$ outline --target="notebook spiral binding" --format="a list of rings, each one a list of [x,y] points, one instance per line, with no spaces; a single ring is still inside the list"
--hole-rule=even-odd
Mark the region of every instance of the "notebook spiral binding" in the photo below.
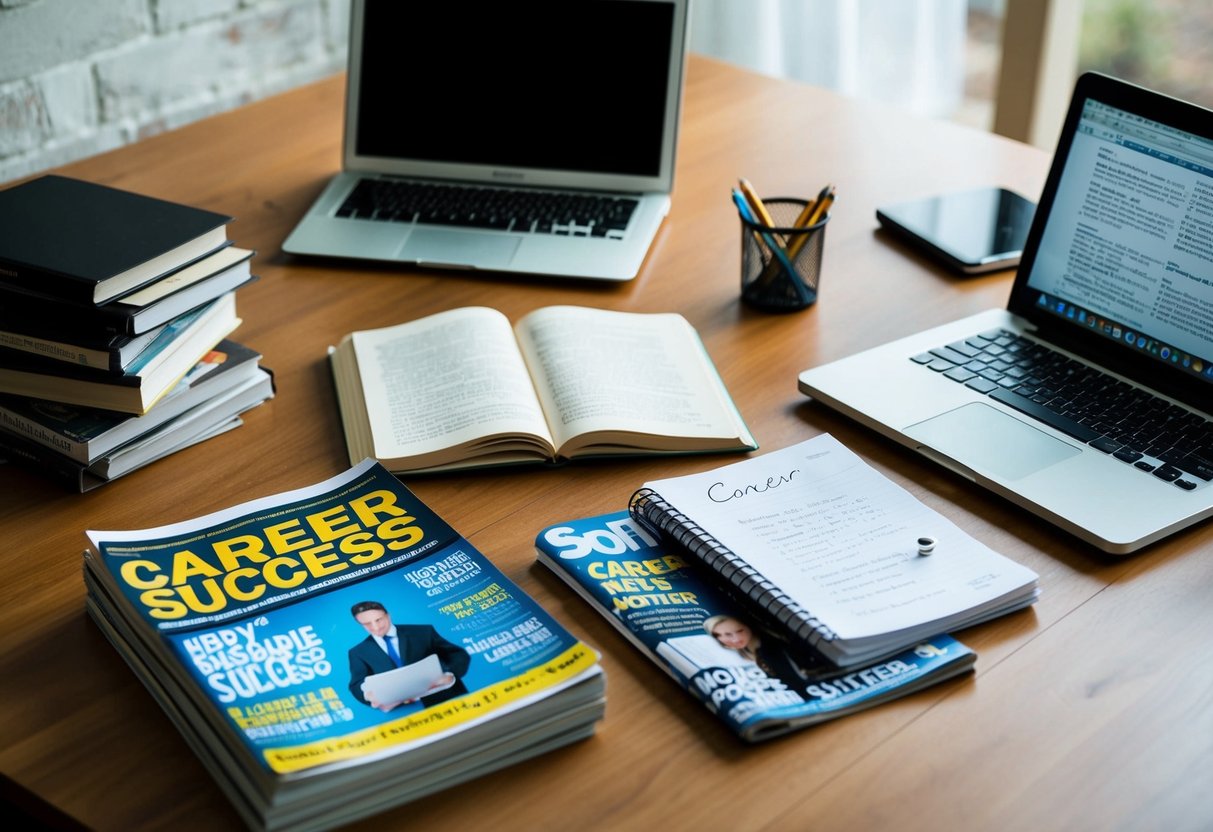
[[[672,540],[722,577],[740,594],[755,604],[764,613],[780,625],[788,636],[816,647],[822,642],[837,639],[836,633],[801,606],[689,518],[677,510],[652,489],[643,488],[636,491],[629,500],[629,514],[655,537]]]

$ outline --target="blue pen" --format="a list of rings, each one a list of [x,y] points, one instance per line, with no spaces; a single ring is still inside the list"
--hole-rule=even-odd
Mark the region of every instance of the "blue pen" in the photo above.
[[[731,192],[734,201],[742,218],[752,225],[758,228],[764,227],[762,223],[755,217],[746,198],[738,189],[734,188]],[[775,255],[780,257],[781,261],[790,268],[790,264],[783,249],[769,233],[757,231],[754,233],[758,234]]]
[[[796,278],[796,271],[784,248],[780,246],[771,234],[759,231],[755,228],[754,233],[759,236],[772,253],[778,259],[785,270],[788,278],[796,292],[805,303],[809,300],[805,289]],[[733,200],[742,218],[752,226],[762,227],[760,223],[756,220],[744,195],[734,187],[731,191]]]

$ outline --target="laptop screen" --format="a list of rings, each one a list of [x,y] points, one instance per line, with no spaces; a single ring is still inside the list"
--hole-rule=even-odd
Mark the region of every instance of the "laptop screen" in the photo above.
[[[1027,276],[1025,292],[1017,287],[1018,303],[1033,303],[1037,322],[1049,317],[1062,328],[1082,328],[1118,353],[1133,353],[1138,367],[1166,365],[1183,378],[1213,383],[1213,139],[1209,138],[1213,113],[1185,105],[1179,111],[1202,135],[1113,104],[1094,95],[1077,100],[1058,152],[1066,155]]]
[[[504,168],[545,169],[655,178],[661,171],[672,56],[676,45],[674,4],[647,0],[592,0],[482,4],[366,1],[358,76],[355,152],[358,156]]]

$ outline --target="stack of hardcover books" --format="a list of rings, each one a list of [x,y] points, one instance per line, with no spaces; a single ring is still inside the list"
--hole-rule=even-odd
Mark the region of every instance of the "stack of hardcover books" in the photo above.
[[[240,414],[273,396],[273,381],[255,352],[226,338],[239,326],[234,292],[255,279],[248,266],[253,252],[230,244],[226,226],[233,218],[205,210],[53,174],[0,191],[0,391],[0,457],[46,473],[83,492],[159,458],[240,425]]]

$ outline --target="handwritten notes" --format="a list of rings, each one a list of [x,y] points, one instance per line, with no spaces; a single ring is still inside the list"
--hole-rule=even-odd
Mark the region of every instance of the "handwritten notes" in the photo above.
[[[831,436],[824,435],[791,447],[701,474],[646,483],[653,490],[832,629],[840,639],[880,638],[899,631],[942,632],[1035,599],[1035,573],[986,547],[874,469]],[[925,535],[938,541],[932,557],[919,557],[917,539]]]

